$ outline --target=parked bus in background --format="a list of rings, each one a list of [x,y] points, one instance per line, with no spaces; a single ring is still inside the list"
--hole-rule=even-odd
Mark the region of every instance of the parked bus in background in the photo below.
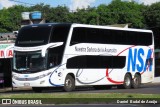
[[[51,23],[47,24],[31,25],[21,28],[19,32],[15,44],[14,51],[13,64],[12,81],[14,87],[20,87],[29,86],[33,88],[33,90],[38,92],[42,91],[43,87],[62,87],[66,91],[70,91],[74,90],[76,86],[93,86],[96,88],[104,87],[102,88],[111,88],[111,86],[116,85],[127,89],[132,88],[138,88],[141,83],[146,83],[151,82],[154,78],[154,42],[153,35],[152,31],[148,30],[144,30],[125,28],[120,28],[103,26],[76,24]]]
[[[16,38],[14,33],[0,33],[0,88],[11,87],[12,85],[12,77],[11,79],[12,75],[11,77],[12,73],[12,69],[11,69],[13,57],[13,49],[14,43]]]

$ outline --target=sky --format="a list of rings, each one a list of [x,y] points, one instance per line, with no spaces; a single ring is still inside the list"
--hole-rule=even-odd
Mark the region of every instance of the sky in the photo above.
[[[62,6],[64,5],[70,8],[70,10],[76,10],[77,8],[82,9],[80,8],[85,8],[89,6],[94,7],[96,7],[101,4],[107,4],[111,3],[112,0],[0,0],[0,9],[5,8],[3,7],[7,8],[10,7],[14,5],[18,5],[19,4],[29,6],[42,3],[47,4],[48,4],[53,7],[57,7],[58,5]],[[144,3],[146,5],[151,5],[151,4],[156,2],[160,2],[160,0],[133,0],[139,3]],[[124,1],[132,1],[130,0],[121,0]]]

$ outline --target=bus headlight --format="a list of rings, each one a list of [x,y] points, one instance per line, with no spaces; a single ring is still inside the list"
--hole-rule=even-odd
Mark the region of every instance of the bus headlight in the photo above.
[[[50,73],[39,75],[41,76],[38,76],[39,79],[43,78],[51,74],[51,72],[48,72]]]
[[[19,77],[15,76],[12,76],[13,79],[17,79]]]
[[[44,74],[42,75],[41,76],[40,74],[39,79],[45,77],[47,75]]]

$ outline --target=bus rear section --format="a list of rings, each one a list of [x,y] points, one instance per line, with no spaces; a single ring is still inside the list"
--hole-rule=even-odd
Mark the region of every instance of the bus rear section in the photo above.
[[[141,83],[148,83],[153,81],[154,77],[154,42],[153,35],[152,31],[148,30],[129,29],[108,27],[101,26],[83,25],[73,25],[72,31],[72,35],[70,35],[67,47],[66,46],[65,56],[67,59],[65,60],[66,64],[67,72],[72,72],[73,78],[75,81],[76,86],[81,86],[90,85],[96,88],[111,88],[111,86],[116,85],[120,88],[139,88]]]

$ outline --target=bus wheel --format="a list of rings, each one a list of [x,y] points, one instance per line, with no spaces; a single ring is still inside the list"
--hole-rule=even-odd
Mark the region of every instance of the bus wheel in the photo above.
[[[132,80],[130,74],[126,74],[124,80],[123,87],[126,89],[130,89],[131,87]]]
[[[126,74],[124,80],[123,84],[121,85],[116,86],[120,89],[125,89],[123,88],[127,89],[130,89],[131,88],[131,84],[132,82],[130,74]]]
[[[43,89],[41,88],[43,87],[32,87],[32,90],[37,93],[41,93]]]
[[[136,88],[135,89],[140,87],[141,82],[141,78],[140,75],[136,74],[135,75],[132,81],[132,88]]]
[[[71,75],[67,75],[67,78],[66,76],[64,87],[63,86],[64,91],[69,92],[74,90],[75,88],[75,80]]]

